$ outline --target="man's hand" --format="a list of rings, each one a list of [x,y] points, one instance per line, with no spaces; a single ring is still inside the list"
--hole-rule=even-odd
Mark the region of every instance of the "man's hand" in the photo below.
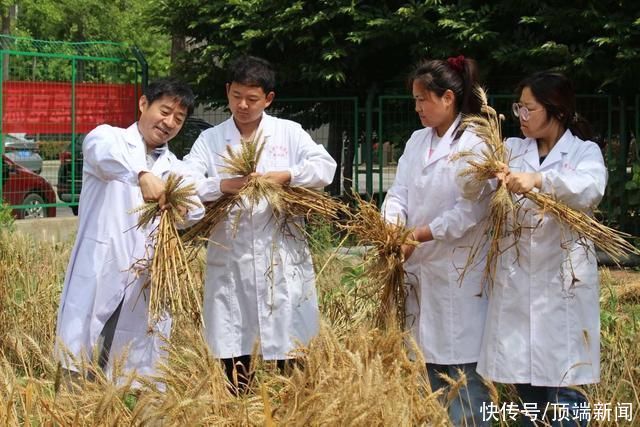
[[[542,177],[540,173],[518,172],[511,172],[506,177],[505,182],[508,190],[514,193],[519,194],[525,193],[531,191],[534,187],[541,188],[542,184]]]
[[[269,181],[283,186],[289,184],[291,180],[291,175],[289,171],[273,171],[264,173],[263,178]]]
[[[251,174],[241,177],[222,179],[220,182],[220,189],[222,193],[227,194],[238,194],[247,183],[252,178],[259,176],[259,173],[251,173]]]
[[[139,183],[144,201],[148,202],[157,201],[161,209],[166,209],[165,186],[165,182],[150,172],[144,171],[139,174]]]
[[[429,226],[425,224],[425,226],[416,227],[414,231],[409,235],[409,239],[419,243],[421,243],[433,240],[433,236]],[[409,259],[412,254],[417,246],[415,245],[406,244],[401,246],[401,249],[403,253],[405,262]]]

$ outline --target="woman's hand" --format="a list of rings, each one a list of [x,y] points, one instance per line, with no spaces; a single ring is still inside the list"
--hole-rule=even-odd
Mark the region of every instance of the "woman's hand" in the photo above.
[[[411,256],[415,249],[417,245],[411,244],[404,244],[401,246],[401,250],[403,255],[403,261],[406,262]],[[409,236],[409,240],[414,240],[415,242],[415,237],[413,233],[412,232]]]
[[[521,194],[529,192],[535,187],[540,189],[542,184],[542,177],[540,173],[522,172],[509,172],[505,178],[505,183],[509,191],[517,194]]]
[[[499,162],[500,171],[495,174],[495,176],[498,180],[500,185],[506,181],[506,178],[510,173],[509,167],[505,164],[501,162]]]
[[[411,240],[420,243],[429,241],[433,240],[433,236],[429,226],[425,224],[425,226],[416,227],[414,231],[409,235],[409,240]],[[405,244],[401,246],[401,248],[405,262],[410,258],[416,247],[416,245],[409,244]]]

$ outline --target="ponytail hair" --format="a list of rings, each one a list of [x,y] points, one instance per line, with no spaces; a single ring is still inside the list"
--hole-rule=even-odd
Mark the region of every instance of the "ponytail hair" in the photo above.
[[[474,89],[478,82],[478,70],[476,61],[472,59],[460,55],[446,60],[425,60],[419,63],[410,75],[407,83],[410,88],[414,82],[418,83],[426,90],[435,93],[438,97],[442,97],[446,90],[451,90],[455,97],[455,106],[458,113],[467,114],[481,114],[482,100],[475,91]]]
[[[567,129],[582,140],[594,140],[594,133],[590,125],[587,120],[576,112],[576,103],[574,87],[572,83],[567,77],[560,73],[548,71],[541,71],[533,74],[527,77],[519,83],[516,92],[519,97],[525,87],[529,88],[535,98],[545,109],[549,117],[557,120]]]
[[[602,146],[602,141],[596,139],[595,134],[592,127],[589,123],[584,116],[580,115],[576,112],[573,116],[568,127],[571,132],[578,137],[583,140],[588,140],[596,142],[600,146]]]

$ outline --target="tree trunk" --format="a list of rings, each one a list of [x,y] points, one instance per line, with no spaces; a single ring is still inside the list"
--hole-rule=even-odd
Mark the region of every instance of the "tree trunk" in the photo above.
[[[1,24],[2,28],[1,31],[3,35],[9,35],[11,32],[11,25],[12,19],[15,15],[17,10],[16,4],[11,6],[7,7],[6,13],[2,15],[2,20]],[[2,59],[2,63],[3,71],[2,80],[4,81],[9,79],[9,54],[4,54]]]
[[[337,166],[333,181],[327,188],[330,194],[335,196],[340,195],[341,185],[342,159],[343,142],[342,140],[343,128],[340,124],[340,119],[334,112],[330,116],[328,143],[328,148],[329,154],[333,157],[337,164]]]
[[[172,35],[171,48],[171,64],[172,68],[175,65],[178,58],[186,48],[186,38],[183,36],[174,34]]]

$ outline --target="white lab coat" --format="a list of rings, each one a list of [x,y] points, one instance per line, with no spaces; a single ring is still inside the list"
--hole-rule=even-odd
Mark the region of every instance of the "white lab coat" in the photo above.
[[[167,318],[156,325],[152,334],[148,330],[148,292],[140,293],[147,274],[137,277],[129,268],[134,262],[150,255],[145,252],[148,235],[152,227],[138,230],[136,226],[139,215],[128,212],[144,203],[138,183],[138,173],[147,169],[145,146],[135,123],[126,129],[101,124],[87,135],[83,143],[83,188],[80,196],[78,232],[65,277],[57,323],[57,355],[67,369],[78,370],[65,356],[63,348],[76,357],[85,356],[91,357],[91,353],[106,322],[124,298],[111,349],[108,369],[122,351],[128,347],[128,356],[124,368],[127,372],[135,369],[141,375],[153,375],[155,364],[161,354],[162,337],[169,337],[171,319]],[[166,177],[171,170],[186,176],[186,169],[181,167],[181,162],[167,149],[157,158],[150,172],[160,177]],[[189,211],[190,220],[202,218],[203,208]]]
[[[216,357],[227,358],[252,354],[256,348],[266,360],[292,358],[290,352],[301,344],[306,345],[319,330],[319,317],[314,272],[310,252],[305,238],[297,228],[291,226],[285,232],[273,219],[271,208],[265,200],[261,200],[250,212],[244,211],[238,223],[237,235],[234,235],[233,224],[238,207],[232,211],[229,218],[218,225],[210,237],[212,242],[208,246],[204,304],[204,331],[206,339]],[[257,134],[261,131],[266,143],[256,172],[287,170],[291,172],[291,186],[322,188],[332,181],[336,166],[335,162],[322,146],[315,143],[299,124],[263,114]],[[198,194],[204,202],[216,200],[221,197],[220,180],[231,176],[220,171],[228,144],[235,150],[240,149],[240,134],[232,118],[215,127],[203,131],[184,160],[193,171],[203,177],[198,186]]]
[[[529,383],[535,386],[564,386],[599,382],[600,341],[599,318],[599,285],[596,259],[590,242],[590,254],[575,241],[576,237],[548,214],[543,216],[527,201],[521,215],[522,231],[517,246],[512,246],[513,235],[500,245],[505,251],[499,259],[495,281],[491,294],[481,354],[477,369],[481,375],[494,381],[506,383]],[[536,139],[509,138],[506,142],[511,154],[510,170],[521,172],[538,172],[542,174],[542,192],[552,194],[573,208],[589,213],[597,206],[605,191],[607,172],[599,147],[595,143],[582,141],[567,130],[540,166]]]
[[[462,282],[459,281],[461,270],[466,263],[470,248],[480,237],[481,229],[478,225],[486,215],[486,203],[468,201],[461,196],[461,192],[456,182],[457,175],[465,166],[465,159],[456,159],[455,154],[461,151],[474,150],[480,143],[479,137],[467,130],[458,139],[454,139],[460,120],[459,116],[435,147],[430,159],[428,155],[434,128],[426,128],[413,132],[400,159],[395,180],[386,197],[382,210],[386,219],[395,224],[397,219],[410,228],[429,225],[435,240],[420,244],[405,264],[406,279],[409,293],[406,305],[406,321],[428,363],[443,364],[459,364],[476,362],[479,354],[487,303],[486,293],[479,297],[483,290],[482,273],[483,253],[478,254],[477,263],[467,271]]]

